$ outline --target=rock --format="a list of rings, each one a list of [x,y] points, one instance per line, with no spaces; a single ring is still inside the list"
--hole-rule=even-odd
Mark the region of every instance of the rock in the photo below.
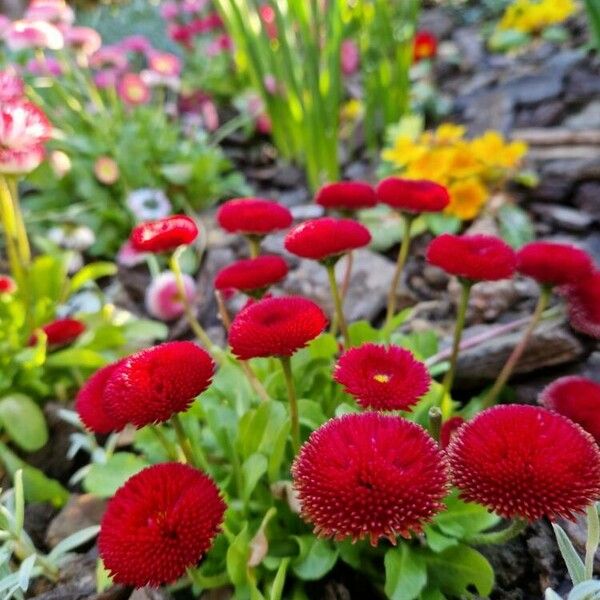
[[[600,181],[586,181],[578,186],[578,187],[573,198],[574,205],[592,215],[596,220],[600,220]]]
[[[317,204],[313,203],[295,206],[290,210],[295,221],[301,222],[305,220],[318,218],[324,216],[325,211],[323,207]]]
[[[557,99],[556,101],[544,102],[533,108],[520,110],[517,115],[515,125],[518,127],[547,127],[559,124],[564,113],[565,109],[564,103]]]
[[[452,32],[455,26],[454,21],[448,11],[441,7],[438,7],[426,10],[423,10],[420,15],[419,22],[419,28],[433,33],[438,39],[442,39],[448,37]]]
[[[90,494],[72,494],[68,502],[51,522],[46,533],[46,542],[49,547],[53,548],[61,541],[76,532],[85,528],[99,524],[106,507],[106,501]]]
[[[534,212],[547,219],[560,228],[568,231],[579,232],[585,232],[592,224],[594,219],[586,212],[567,207],[560,205],[541,203],[534,203],[529,206]]]
[[[516,375],[534,372],[542,368],[566,364],[575,361],[583,356],[584,350],[582,343],[566,328],[562,319],[543,322],[538,326],[529,343],[515,370]],[[460,387],[472,387],[495,379],[522,335],[522,330],[494,338],[474,348],[462,352],[458,359],[456,381]],[[464,336],[466,340],[470,332],[467,331]]]
[[[548,69],[541,73],[521,75],[510,79],[504,82],[500,88],[502,92],[509,95],[515,104],[526,105],[531,105],[556,98],[562,93],[562,74],[550,69]]]
[[[596,100],[587,105],[583,110],[578,113],[567,118],[564,123],[569,128],[579,130],[584,130],[600,128],[600,101]]]
[[[585,238],[583,242],[583,247],[593,258],[597,265],[600,265],[600,233],[594,232]]]
[[[600,78],[597,73],[586,69],[578,69],[569,75],[567,83],[565,87],[565,100],[570,103],[580,103],[585,100],[597,98],[600,93]]]
[[[494,91],[478,95],[467,104],[464,114],[469,123],[469,132],[474,135],[480,134],[489,129],[496,129],[506,134],[508,133],[513,124],[513,110],[514,102],[510,95],[503,91]]]
[[[24,525],[25,529],[34,542],[35,547],[43,549],[45,545],[45,535],[49,524],[56,513],[56,509],[49,503],[33,503],[25,505],[25,518]]]
[[[491,322],[496,320],[502,314],[509,310],[514,303],[520,298],[517,289],[513,280],[502,280],[500,281],[480,282],[473,286],[469,303],[468,318],[469,322]]]
[[[465,27],[454,30],[453,40],[457,47],[460,57],[460,64],[462,69],[473,69],[480,65],[483,60],[484,52],[483,40],[479,32],[476,28]]]
[[[284,163],[279,165],[274,177],[272,178],[272,182],[275,186],[283,188],[292,188],[299,185],[302,181],[303,177],[303,171],[294,165]]]
[[[137,589],[129,596],[129,600],[170,600],[172,597],[166,590],[162,589],[151,588],[145,587],[146,588]]]

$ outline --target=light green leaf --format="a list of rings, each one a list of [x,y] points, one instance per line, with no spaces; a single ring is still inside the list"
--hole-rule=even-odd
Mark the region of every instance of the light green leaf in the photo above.
[[[519,248],[526,243],[533,241],[535,238],[535,233],[533,224],[527,212],[515,204],[509,203],[503,205],[498,212],[498,216],[501,236],[506,242],[514,248]]]
[[[311,535],[304,536],[294,536],[300,548],[300,554],[293,564],[293,572],[301,579],[307,581],[312,581],[320,579],[326,575],[334,566],[338,557],[338,550],[330,540],[316,538]]]
[[[402,543],[397,547],[386,551],[384,562],[385,566],[385,594],[391,600],[413,600],[417,598],[427,583],[427,570],[425,560],[407,544]]]
[[[260,479],[267,471],[268,463],[267,459],[263,454],[255,453],[249,457],[242,465],[242,470],[244,485],[243,493],[245,502],[249,502],[248,501]]]
[[[574,586],[586,580],[584,563],[575,549],[570,539],[562,527],[553,523],[552,525],[557,541],[558,546]]]
[[[55,546],[49,554],[48,557],[50,561],[55,562],[72,550],[88,542],[97,536],[97,535],[101,527],[94,525],[78,531],[64,539]]]
[[[125,483],[125,481],[148,465],[145,461],[135,454],[124,452],[118,452],[111,456],[105,464],[92,464],[84,480],[83,485],[87,491],[97,496],[105,498],[113,496],[117,489]]]
[[[115,264],[110,262],[95,262],[84,266],[73,276],[70,282],[70,290],[72,294],[77,291],[90,281],[94,281],[103,277],[111,276],[117,274],[117,268]]]
[[[454,493],[445,499],[447,510],[440,512],[435,518],[434,523],[440,530],[440,531],[448,536],[460,539],[467,539],[473,535],[490,528],[497,524],[500,520],[498,516],[490,512],[484,507],[475,503],[464,502],[458,498],[458,494]]]
[[[104,366],[107,362],[104,356],[99,353],[89,349],[83,348],[70,348],[48,355],[46,362],[47,366],[64,368],[67,367],[82,368],[97,369]]]
[[[44,415],[41,409],[32,399],[25,395],[15,393],[0,399],[0,422],[13,442],[26,452],[33,452],[43,447],[48,442],[48,431]]]
[[[248,532],[248,526],[246,523],[244,527],[231,543],[227,549],[226,560],[227,572],[234,586],[238,587],[247,585],[247,566],[250,550],[250,536]]]

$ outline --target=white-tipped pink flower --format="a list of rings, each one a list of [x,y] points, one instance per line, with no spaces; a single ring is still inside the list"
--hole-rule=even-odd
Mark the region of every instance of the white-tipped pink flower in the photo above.
[[[17,74],[15,70],[9,67],[7,70],[0,70],[0,102],[5,102],[22,98],[24,95],[24,85],[22,79]]]
[[[70,24],[74,22],[75,17],[73,9],[63,0],[31,0],[24,17],[28,20],[44,21],[55,24]]]
[[[144,263],[149,255],[149,253],[142,252],[135,250],[128,239],[122,245],[119,250],[116,257],[116,262],[121,266],[127,268],[132,268]]]
[[[184,313],[184,308],[177,285],[174,273],[170,271],[165,271],[153,279],[151,284],[147,290],[145,301],[147,310],[150,315],[158,319],[165,321],[170,321],[180,316]],[[187,274],[182,275],[187,301],[191,302],[195,295],[196,289],[194,280]]]
[[[53,56],[40,56],[29,59],[25,69],[34,76],[56,77],[62,74],[62,68],[59,62]]]
[[[0,103],[0,173],[15,174],[23,174],[31,171],[39,165],[44,157],[44,144],[49,138],[51,134],[51,125],[42,110],[24,98]]]
[[[97,52],[102,47],[102,40],[100,35],[95,29],[88,27],[78,26],[67,29],[64,33],[65,44],[74,50],[78,53],[86,56],[90,56]]]
[[[13,51],[17,51],[25,49],[40,49],[59,50],[63,48],[64,44],[64,40],[63,35],[59,29],[50,23],[43,21],[18,20],[13,22],[11,26],[5,34],[5,41],[9,49]]]
[[[153,71],[161,75],[175,77],[180,75],[182,68],[182,63],[178,56],[171,53],[154,51],[149,55],[149,68]]]

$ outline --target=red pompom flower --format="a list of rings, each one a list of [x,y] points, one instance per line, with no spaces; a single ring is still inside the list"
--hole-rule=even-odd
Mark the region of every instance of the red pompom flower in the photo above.
[[[371,236],[369,230],[359,222],[349,219],[337,219],[330,216],[302,222],[287,233],[284,244],[286,249],[291,253],[303,258],[314,259],[319,261],[338,257],[349,251],[366,246],[371,242]]]
[[[139,428],[154,423],[163,422],[169,419],[173,414],[187,410],[194,398],[204,391],[210,384],[214,371],[214,364],[210,356],[206,351],[190,341],[176,341],[164,343],[138,352],[124,359],[117,370],[113,373],[106,385],[103,397],[106,411],[120,422],[130,423]]]
[[[438,47],[437,39],[433,33],[425,30],[416,32],[413,42],[413,61],[417,62],[424,59],[431,59],[435,57],[437,53],[437,45]]]
[[[172,583],[185,574],[187,568],[194,566],[210,548],[222,524],[226,506],[215,483],[204,473],[190,466],[177,463],[163,463],[146,468],[132,477],[119,489],[109,503],[102,521],[98,541],[99,553],[107,569],[116,583],[138,588],[146,586],[156,587]]]
[[[588,378],[577,376],[567,376],[558,379],[544,389],[540,395],[539,402],[547,408],[565,416],[580,425],[594,437],[600,443],[600,384]]]
[[[220,270],[215,279],[214,285],[217,290],[224,290],[233,289],[248,293],[252,295],[257,292],[261,293],[270,286],[282,280],[288,274],[288,265],[282,257],[265,255],[256,258],[240,260]]]
[[[587,252],[568,244],[541,241],[527,244],[517,252],[517,271],[534,279],[542,285],[552,286],[576,283],[589,276],[593,270],[593,263]]]
[[[443,422],[441,427],[440,436],[440,443],[441,447],[445,449],[449,445],[457,431],[462,425],[466,422],[464,418],[459,416],[454,416]]]
[[[369,412],[358,414],[351,414],[331,420],[312,433],[309,439],[303,446],[292,467],[293,482],[301,504],[301,516],[314,525],[316,534],[340,540],[347,538],[354,540],[369,538],[374,546],[382,536],[395,543],[397,535],[409,537],[411,531],[418,532],[442,507],[442,501],[447,491],[446,469],[442,453],[431,437],[419,426],[399,417]]]
[[[600,339],[600,272],[596,272],[579,283],[565,287],[560,291],[566,296],[568,309],[568,314],[570,323],[573,328],[587,335],[596,339]]]
[[[374,189],[370,184],[360,181],[344,181],[327,184],[320,189],[315,198],[316,203],[328,209],[336,209],[344,211],[353,211],[372,207],[377,204],[377,197]]]
[[[262,236],[289,227],[292,223],[292,215],[286,207],[276,202],[260,198],[238,198],[224,203],[217,212],[217,221],[223,229],[231,233]]]
[[[521,405],[504,405],[487,409],[457,431],[447,450],[453,483],[459,488],[463,499],[481,504],[505,518],[521,518],[532,522],[544,516],[553,521],[559,518],[573,519],[575,515],[600,499],[600,452],[591,435],[567,418],[543,408]]]
[[[449,234],[443,234],[432,240],[427,250],[427,261],[431,264],[440,268],[448,273],[470,281],[495,280],[509,278],[513,275],[516,265],[515,254],[511,247],[500,239],[490,235],[466,235],[460,236]]]
[[[12,294],[17,290],[17,286],[15,281],[10,276],[6,275],[0,275],[0,294]]]
[[[89,378],[78,393],[75,402],[75,408],[82,422],[88,430],[92,431],[99,434],[106,434],[123,429],[127,423],[117,419],[106,411],[104,400],[104,392],[107,384],[111,377],[118,368],[122,361],[118,361],[102,368]]]
[[[156,220],[143,222],[136,226],[132,231],[130,237],[130,241],[133,248],[139,252],[149,252],[156,253],[173,251],[178,247],[182,245],[188,245],[194,242],[198,235],[198,228],[194,220],[184,215],[173,215],[168,217]]]
[[[327,319],[321,308],[309,299],[296,296],[266,298],[248,305],[236,315],[232,323],[229,334],[229,343],[234,354],[239,358],[244,360],[257,357],[289,357],[319,335],[327,326]]]
[[[359,405],[365,408],[387,411],[394,410],[409,410],[429,389],[431,380],[425,365],[415,359],[409,351],[397,346],[387,346],[372,344],[365,344],[347,351],[339,358],[334,371],[334,379],[344,387],[346,392],[355,397]]]
[[[395,177],[390,177],[381,181],[375,190],[379,201],[397,210],[410,213],[433,212],[439,212],[445,209],[450,201],[449,193],[444,186],[429,180],[412,180]]]
[[[85,324],[75,318],[65,318],[61,319],[57,319],[41,327],[47,338],[47,346],[61,346],[69,344],[75,341],[86,329]],[[29,345],[35,344],[37,339],[34,332],[29,341]]]

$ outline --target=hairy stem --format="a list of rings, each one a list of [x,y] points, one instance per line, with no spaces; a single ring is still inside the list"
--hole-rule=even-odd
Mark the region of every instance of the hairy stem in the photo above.
[[[528,524],[525,520],[515,519],[503,530],[477,534],[469,539],[469,544],[474,545],[496,545],[503,544],[517,536],[524,531]]]
[[[598,515],[598,509],[596,503],[594,503],[587,508],[587,534],[585,560],[585,569],[586,579],[593,579],[594,560],[600,541],[600,523]]]
[[[290,357],[280,357],[280,361],[282,366],[287,389],[288,397],[290,408],[290,414],[292,441],[292,445],[294,454],[297,454],[300,448],[300,434],[299,419],[297,397],[293,379]]]
[[[337,320],[340,327],[346,348],[350,348],[350,339],[348,327],[344,314],[342,300],[335,275],[335,264],[329,262],[326,267],[336,314]]]

